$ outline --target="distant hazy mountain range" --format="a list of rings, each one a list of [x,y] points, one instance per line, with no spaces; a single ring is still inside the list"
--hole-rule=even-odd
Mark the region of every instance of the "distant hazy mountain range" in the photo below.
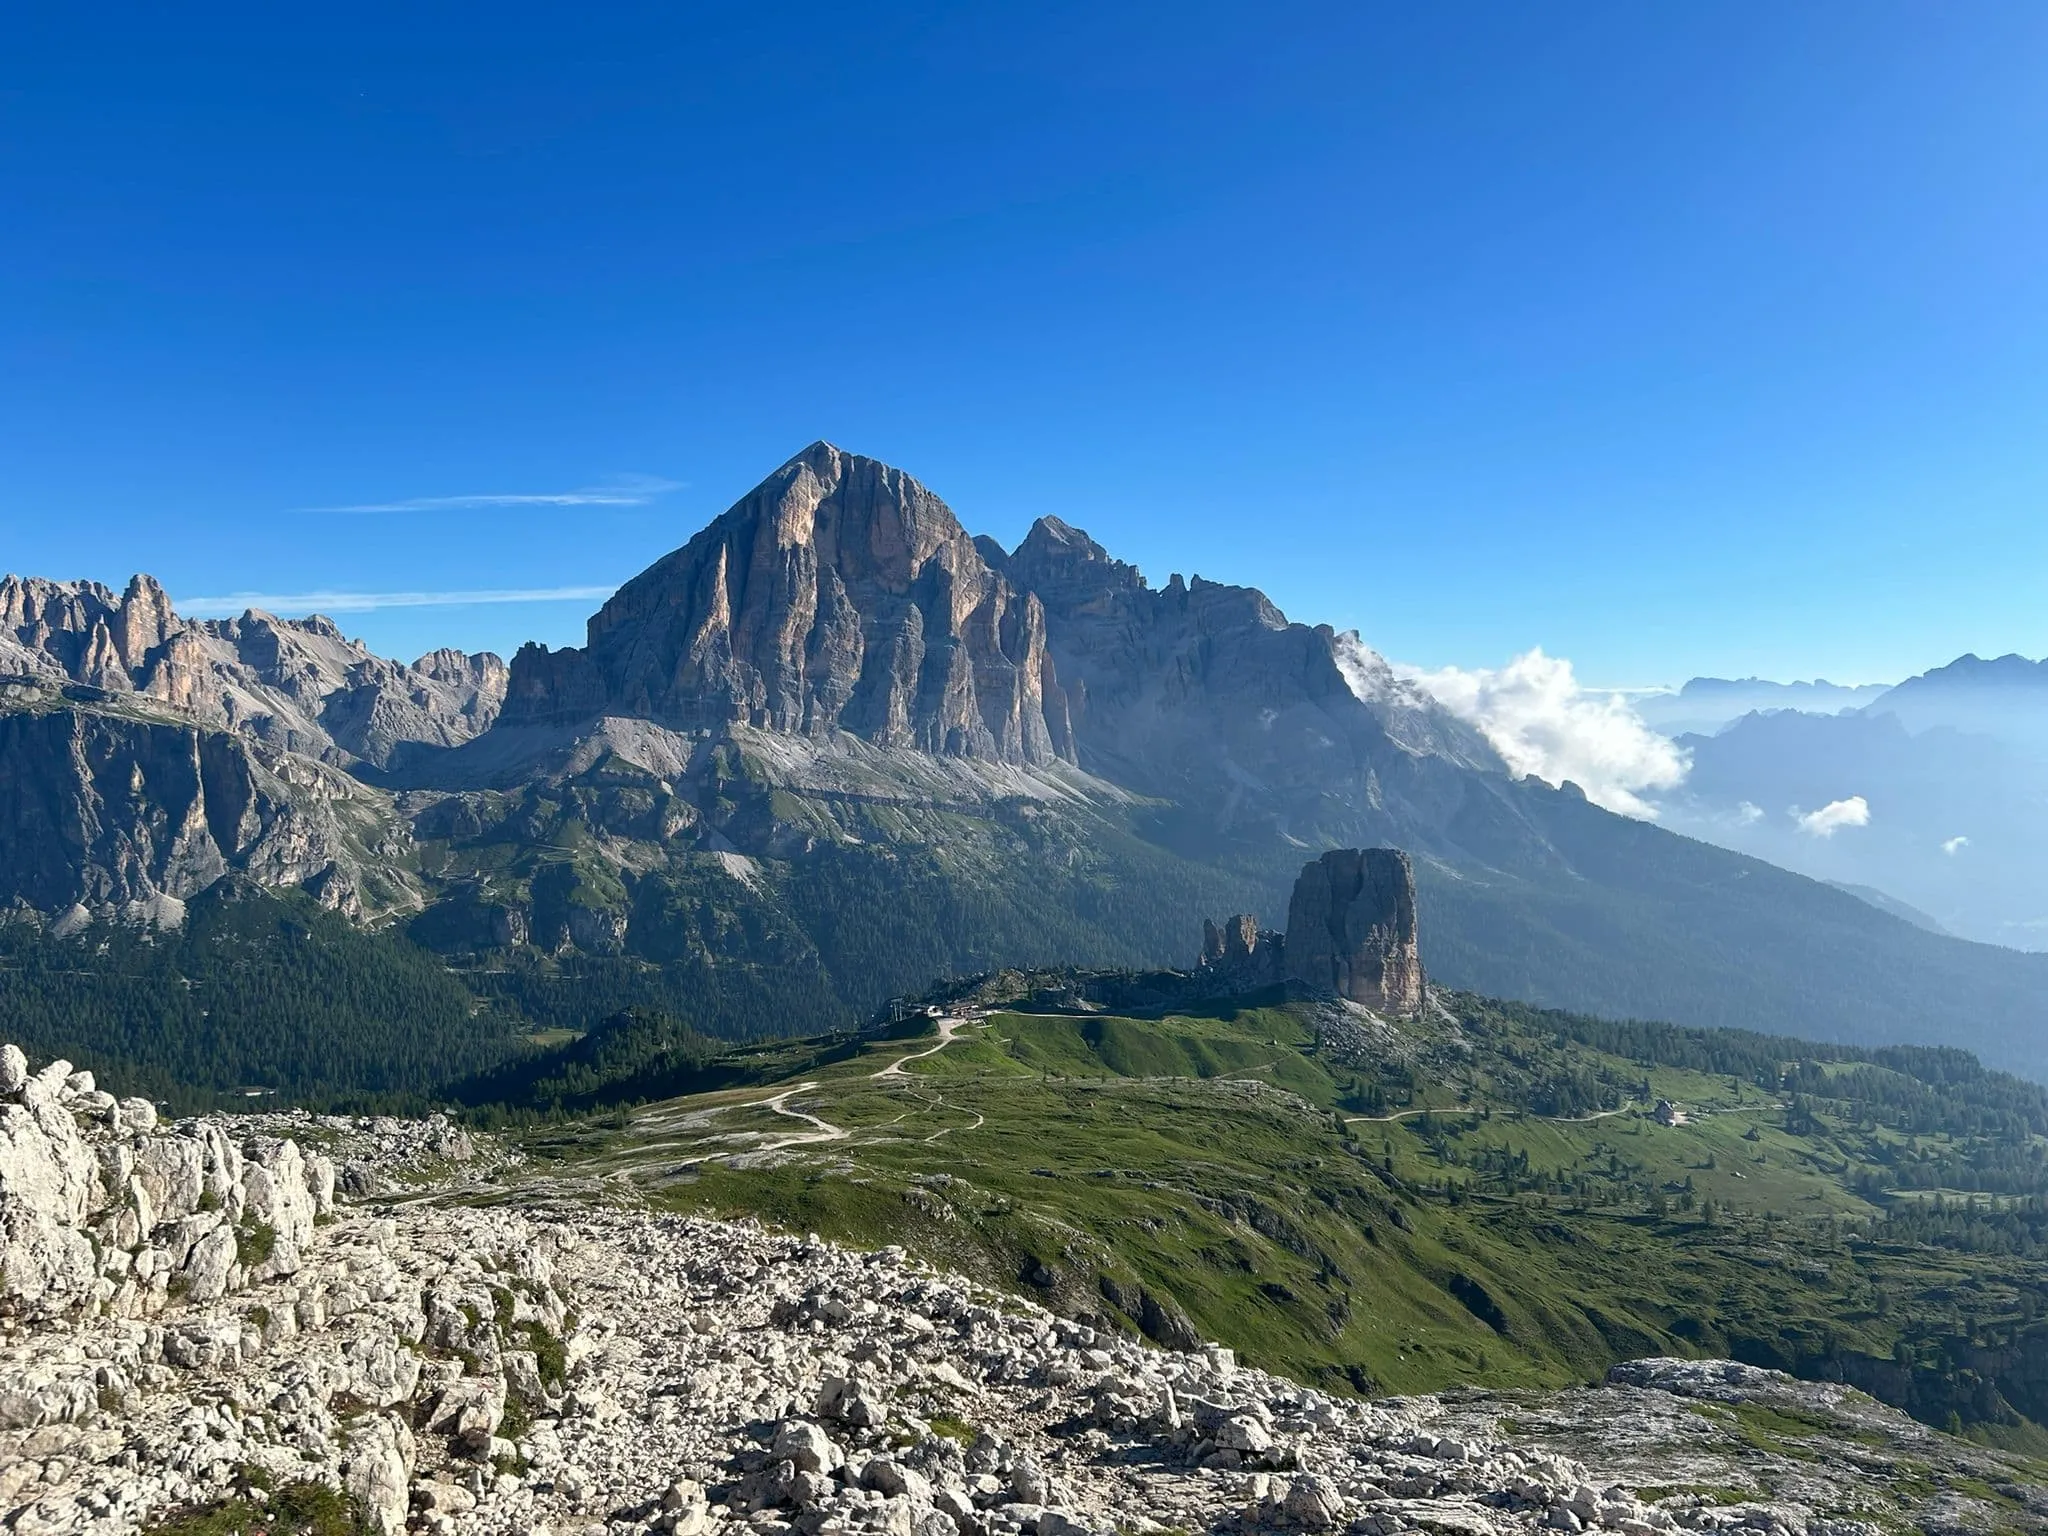
[[[1639,694],[1632,701],[1637,713],[1652,727],[1668,735],[1709,734],[1750,713],[1785,710],[1830,714],[1871,705],[1890,690],[1887,684],[1840,685],[1821,680],[1781,683],[1758,678],[1730,679],[1696,677],[1676,691]]]
[[[1489,743],[1351,636],[1289,620],[1258,591],[1197,578],[1158,587],[1054,514],[1012,549],[970,535],[940,498],[899,470],[819,442],[805,450],[603,605],[580,649],[524,648],[510,661],[440,652],[407,666],[370,655],[322,619],[185,621],[144,578],[120,594],[87,584],[10,580],[0,593],[0,899],[51,936],[178,919],[193,901],[253,954],[285,933],[295,977],[332,923],[268,925],[211,893],[297,890],[440,963],[404,972],[438,988],[452,974],[509,1030],[585,1026],[627,1004],[657,1004],[713,1033],[797,1032],[847,1021],[934,978],[1008,963],[1189,964],[1200,938],[1191,913],[1280,915],[1303,859],[1331,847],[1400,846],[1415,856],[1432,976],[1489,993],[1609,1013],[1869,1040],[1949,1040],[2026,1071],[2048,1072],[2048,959],[1937,935],[1824,883],[1593,806],[1576,790],[1513,777]],[[334,1008],[356,987],[371,1023],[401,1006],[362,978],[399,971],[367,948],[330,982]],[[90,945],[0,968],[0,994],[33,973],[76,980],[98,962]],[[1700,746],[1698,818],[1719,815],[1717,753],[1737,751],[1739,732]],[[1726,791],[1773,805],[1842,793],[1829,781]],[[248,1029],[293,1000],[244,990]],[[105,1020],[111,1010],[79,994],[72,1017]]]
[[[1879,692],[1873,700],[1838,711],[1836,695],[1815,696],[1826,713],[1768,703],[1712,730],[1676,734],[1693,761],[1687,780],[1659,806],[1666,825],[1860,891],[1962,936],[2029,949],[2048,947],[2048,664],[2012,655],[1990,660],[1968,656]],[[1695,685],[1665,699],[1673,704],[1685,698],[1777,697],[1748,685]]]

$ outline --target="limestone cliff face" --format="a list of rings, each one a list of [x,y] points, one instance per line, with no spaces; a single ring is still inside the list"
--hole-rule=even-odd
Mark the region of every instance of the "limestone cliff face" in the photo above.
[[[120,595],[97,583],[10,577],[0,578],[0,671],[58,683],[66,681],[162,704],[206,726],[253,737],[267,744],[348,767],[359,762],[382,768],[412,744],[449,748],[489,727],[503,698],[508,669],[496,655],[438,651],[410,666],[374,655],[321,616],[286,621],[252,609],[234,620],[182,620],[155,579],[138,574]]]
[[[266,886],[306,885],[325,903],[353,913],[362,910],[359,887],[365,844],[382,841],[374,792],[319,764],[264,750],[232,733],[93,710],[57,707],[0,715],[0,907],[18,902],[47,913],[84,912],[175,923],[180,903],[229,873],[242,873]]]
[[[1379,1012],[1413,1018],[1422,1011],[1425,981],[1419,955],[1413,868],[1406,852],[1376,847],[1366,850],[1333,850],[1305,866],[1291,897],[1284,955],[1290,977],[1320,991],[1331,992]]]
[[[505,722],[575,722],[609,714],[639,716],[681,730],[717,729],[736,724],[818,738],[843,730],[880,746],[1021,764],[1045,764],[1072,753],[1063,700],[1048,654],[1043,606],[996,573],[944,503],[903,472],[819,442],[795,457],[683,547],[628,583],[591,620],[586,648],[553,652],[529,645],[514,658]]]

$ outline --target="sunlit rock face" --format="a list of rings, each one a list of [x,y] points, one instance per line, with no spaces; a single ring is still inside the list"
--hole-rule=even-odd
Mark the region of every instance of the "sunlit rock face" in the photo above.
[[[683,547],[626,584],[591,620],[585,649],[556,651],[525,646],[514,659],[506,722],[573,721],[609,714],[636,716],[688,731],[738,725],[819,737],[845,731],[881,746],[1020,764],[1047,764],[1069,753],[1064,701],[1046,654],[1043,606],[993,570],[949,508],[916,480],[888,466],[818,442],[790,461]]]

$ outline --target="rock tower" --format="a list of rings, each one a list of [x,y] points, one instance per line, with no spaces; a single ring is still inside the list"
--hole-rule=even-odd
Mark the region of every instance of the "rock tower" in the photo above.
[[[1410,857],[1398,849],[1377,848],[1362,850],[1334,850],[1306,865],[1297,881],[1290,902],[1285,951],[1288,976],[1320,991],[1331,992],[1379,1012],[1399,1017],[1418,1017],[1423,1004],[1424,976],[1419,956],[1414,878]]]
[[[1224,984],[1234,990],[1248,990],[1277,983],[1285,978],[1284,939],[1278,932],[1260,929],[1253,914],[1237,914],[1220,925],[1209,919],[1204,920],[1204,938],[1198,973],[1205,981]]]

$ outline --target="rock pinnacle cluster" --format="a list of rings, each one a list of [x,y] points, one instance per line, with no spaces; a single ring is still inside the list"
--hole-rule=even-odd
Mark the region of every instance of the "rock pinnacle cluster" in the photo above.
[[[1289,976],[1319,990],[1326,990],[1377,1011],[1408,1018],[1421,1013],[1425,981],[1418,948],[1414,874],[1408,854],[1396,849],[1376,848],[1332,851],[1306,866],[1296,883],[1289,908],[1287,953]]]
[[[1386,1016],[1417,1018],[1423,1007],[1425,979],[1420,958],[1412,861],[1401,849],[1336,849],[1305,865],[1292,890],[1286,934],[1260,929],[1253,914],[1237,914],[1221,924],[1206,919],[1198,976],[1235,992],[1290,980],[1315,993],[1333,994]]]

